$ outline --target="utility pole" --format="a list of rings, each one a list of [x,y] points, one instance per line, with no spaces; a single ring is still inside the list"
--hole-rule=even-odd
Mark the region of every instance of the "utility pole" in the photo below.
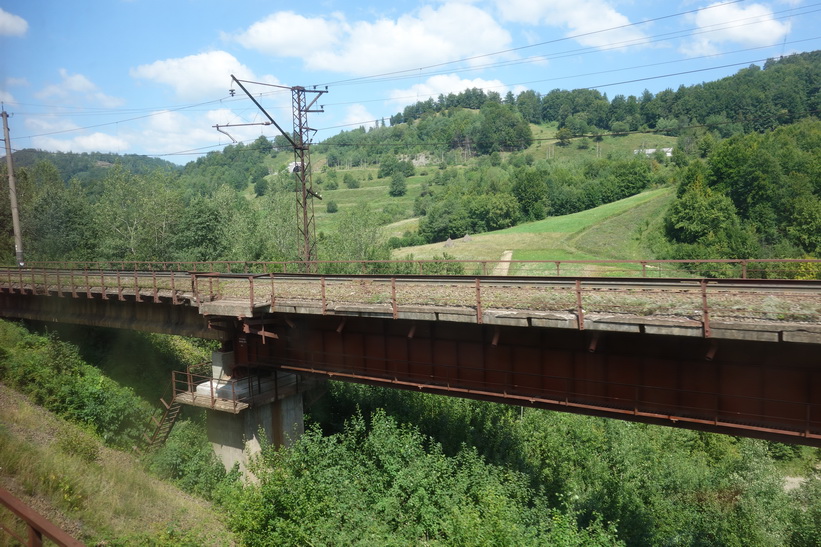
[[[4,135],[7,166],[9,190],[15,246],[15,253],[18,266],[23,267],[24,265],[22,239],[20,227],[16,187],[16,182],[14,174],[9,131],[8,124],[8,114],[3,110],[0,114],[2,116]]]
[[[313,198],[323,199],[313,191],[311,166],[309,150],[310,144],[309,132],[314,131],[307,124],[307,114],[325,112],[322,108],[317,109],[313,108],[320,96],[328,90],[307,89],[300,86],[289,87],[258,82],[241,81],[231,74],[232,81],[237,84],[269,120],[258,125],[274,125],[293,147],[295,164],[294,172],[297,185],[296,192],[296,206],[300,253],[306,272],[313,272],[316,260],[316,246]],[[289,136],[248,91],[242,83],[262,85],[290,90],[292,94],[293,133]],[[231,124],[215,126],[219,132],[221,127],[230,127]],[[308,94],[315,94],[312,99],[308,101]]]

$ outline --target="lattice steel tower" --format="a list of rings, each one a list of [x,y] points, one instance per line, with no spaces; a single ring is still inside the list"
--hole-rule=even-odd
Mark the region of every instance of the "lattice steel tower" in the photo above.
[[[316,249],[315,222],[313,204],[313,198],[322,198],[313,191],[310,152],[310,133],[315,131],[308,126],[307,117],[309,113],[320,113],[325,111],[321,108],[314,109],[315,102],[328,90],[309,89],[299,86],[289,87],[258,82],[240,81],[232,74],[232,79],[265,115],[271,121],[258,124],[236,124],[216,125],[217,130],[221,131],[220,127],[228,127],[239,125],[274,125],[293,147],[294,153],[294,170],[296,189],[296,208],[300,256],[304,263],[305,270],[309,272],[313,271],[317,260]],[[290,135],[284,131],[243,85],[243,82],[258,85],[288,89],[292,94],[293,134]],[[308,99],[309,95],[313,95],[312,100]]]

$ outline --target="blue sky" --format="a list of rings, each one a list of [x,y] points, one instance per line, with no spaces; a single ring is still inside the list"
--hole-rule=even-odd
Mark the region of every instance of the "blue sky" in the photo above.
[[[9,114],[13,149],[147,154],[183,164],[231,142],[212,127],[217,124],[244,124],[265,121],[260,111],[239,91],[231,98],[231,73],[242,79],[286,86],[329,86],[319,102],[326,112],[309,115],[310,126],[317,129],[316,140],[388,117],[416,101],[473,87],[500,93],[595,87],[609,96],[639,94],[718,79],[766,58],[821,48],[821,3],[797,0],[711,2],[696,0],[678,2],[601,0],[488,0],[375,2],[331,0],[303,3],[255,0],[76,0],[0,0],[0,100]],[[291,129],[291,92],[259,85],[247,87],[285,130]],[[227,129],[239,142],[278,134],[274,126],[250,126]]]

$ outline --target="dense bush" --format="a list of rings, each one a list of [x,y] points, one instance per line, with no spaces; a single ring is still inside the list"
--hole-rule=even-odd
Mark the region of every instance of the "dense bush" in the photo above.
[[[165,443],[149,456],[147,461],[149,469],[160,477],[174,482],[180,487],[206,499],[218,501],[227,500],[239,479],[239,472],[237,467],[227,474],[223,465],[216,456],[206,436],[205,425],[205,417],[202,413],[198,418],[178,421]]]
[[[48,337],[29,333],[23,327],[3,320],[0,324],[0,347],[4,348],[0,361],[0,380],[28,395],[38,404],[70,420],[86,425],[112,447],[130,448],[141,441],[151,410],[150,406],[135,395],[133,389],[121,386],[81,359],[76,348],[52,336]]]
[[[367,423],[360,414],[347,421],[343,432],[326,436],[317,428],[310,429],[291,449],[283,450],[267,449],[255,470],[260,484],[247,486],[241,500],[233,506],[233,523],[248,545],[361,544],[399,545],[403,544],[454,545],[480,544],[493,545],[613,545],[617,543],[612,531],[594,522],[585,530],[577,529],[572,514],[549,507],[523,474],[488,463],[472,448],[464,447],[453,457],[445,456],[440,445],[411,426],[401,426],[383,412],[377,410]]]
[[[793,496],[786,494],[768,443],[719,435],[645,425],[380,388],[333,383],[329,401],[311,414],[326,430],[323,442],[372,457],[361,441],[392,430],[384,446],[411,447],[410,438],[422,439],[445,455],[461,462],[467,447],[476,447],[481,466],[472,469],[493,478],[495,469],[506,469],[509,477],[522,479],[533,494],[528,503],[540,515],[556,509],[575,520],[572,528],[601,530],[600,523],[612,523],[618,538],[630,545],[745,545],[810,544],[804,539],[821,533],[821,521],[813,521],[806,508],[817,502],[817,481],[806,484]],[[368,434],[359,432],[363,425],[357,421],[345,423],[344,417],[361,412]],[[394,476],[381,491],[386,493],[398,478]],[[532,514],[522,508],[523,522]],[[399,432],[411,431],[412,437],[402,437]],[[344,453],[331,459],[341,462]],[[360,465],[379,465],[358,460]],[[359,484],[366,492],[370,486]],[[358,432],[351,440],[352,429]]]

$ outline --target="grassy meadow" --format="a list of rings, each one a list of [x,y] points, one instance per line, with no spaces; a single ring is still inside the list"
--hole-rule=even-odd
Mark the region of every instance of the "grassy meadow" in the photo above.
[[[524,224],[490,233],[471,235],[469,240],[459,239],[448,244],[440,243],[396,249],[393,256],[398,259],[411,255],[417,259],[430,259],[446,253],[456,259],[498,261],[506,251],[512,251],[512,260],[550,261],[555,260],[635,260],[651,257],[650,251],[652,228],[660,222],[675,193],[674,188],[668,187],[649,191],[586,211]]]

